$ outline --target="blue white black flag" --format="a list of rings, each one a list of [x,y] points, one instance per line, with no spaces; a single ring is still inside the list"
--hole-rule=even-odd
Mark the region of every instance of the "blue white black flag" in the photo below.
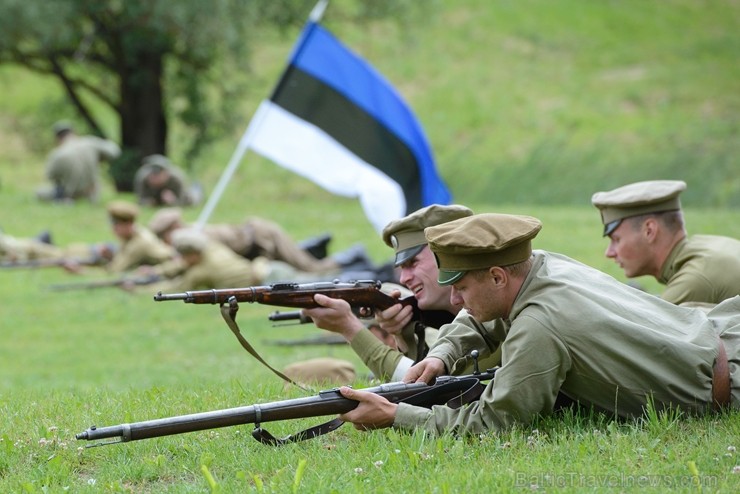
[[[301,35],[287,67],[269,100],[263,102],[254,117],[249,142],[250,149],[311,180],[332,193],[348,197],[358,197],[367,216],[378,232],[389,222],[429,204],[450,204],[450,194],[437,172],[431,149],[421,126],[408,106],[394,88],[371,66],[340,43],[331,33],[315,22],[309,22]]]

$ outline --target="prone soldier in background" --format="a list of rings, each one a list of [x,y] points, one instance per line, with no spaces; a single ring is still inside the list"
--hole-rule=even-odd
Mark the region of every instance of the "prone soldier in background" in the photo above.
[[[134,190],[139,204],[152,207],[167,206],[191,206],[201,201],[201,192],[197,186],[189,184],[185,173],[178,167],[171,163],[167,157],[159,154],[153,154],[145,157],[142,161],[142,165],[136,173],[134,179]]]
[[[341,270],[370,271],[376,268],[367,255],[363,247],[359,244],[331,257],[326,257],[326,248],[331,238],[327,235],[321,236],[311,242],[302,245],[295,242],[285,230],[276,223],[262,218],[250,217],[242,224],[205,224],[203,230],[209,238],[218,241],[232,249],[236,254],[251,260],[260,257],[284,262],[303,272],[322,273]],[[166,242],[175,230],[189,227],[182,217],[182,210],[178,208],[163,208],[155,213],[149,223],[149,229]]]

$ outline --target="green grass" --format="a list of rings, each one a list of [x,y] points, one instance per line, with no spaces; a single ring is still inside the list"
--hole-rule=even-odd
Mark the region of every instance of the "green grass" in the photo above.
[[[111,425],[301,396],[244,352],[223,322],[216,307],[154,302],[146,289],[133,295],[114,289],[50,292],[49,284],[102,276],[93,269],[80,278],[55,269],[0,271],[0,492],[435,492],[534,491],[655,492],[735,492],[740,484],[740,414],[701,418],[650,413],[641,421],[616,423],[599,416],[563,416],[505,433],[467,440],[383,431],[360,433],[347,426],[319,439],[274,450],[252,440],[249,425],[84,450],[73,436],[93,424]],[[562,252],[625,281],[617,265],[605,258],[598,213],[588,203],[592,192],[648,177],[685,178],[689,183],[684,202],[689,232],[740,236],[737,115],[738,107],[738,2],[643,1],[605,2],[481,1],[435,2],[429,15],[404,30],[385,22],[364,33],[327,18],[327,24],[396,83],[420,115],[456,201],[480,212],[513,212],[537,216],[545,223],[535,247]],[[32,192],[41,182],[50,116],[62,113],[56,85],[0,66],[0,129],[0,226],[11,234],[28,237],[49,228],[58,244],[112,240],[103,205],[53,206],[36,202]],[[211,218],[215,222],[238,222],[248,215],[263,216],[281,224],[298,239],[331,230],[333,252],[362,241],[378,263],[391,257],[354,200],[329,195],[303,179],[249,153]],[[317,333],[309,326],[272,327],[266,317],[274,307],[242,306],[238,320],[245,334],[270,363],[278,368],[296,360],[327,355],[351,360],[364,376],[365,368],[347,347],[277,347],[266,340],[306,337]],[[256,87],[244,101],[246,121],[292,43],[291,37],[256,51]],[[194,165],[198,177],[208,189],[215,184],[239,137],[226,135]],[[271,424],[267,429],[279,437],[317,423],[319,419]],[[106,184],[102,202],[125,196]],[[638,279],[651,293],[661,291],[654,279]],[[176,131],[171,145],[176,156],[182,149]],[[199,210],[187,210],[187,219],[195,220]],[[144,222],[155,212],[147,208]]]

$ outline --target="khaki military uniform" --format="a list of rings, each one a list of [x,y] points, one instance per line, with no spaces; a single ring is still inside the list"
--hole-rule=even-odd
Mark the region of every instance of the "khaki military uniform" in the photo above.
[[[685,238],[683,230],[665,261],[654,257],[642,261],[664,262],[656,280],[667,286],[661,298],[676,304],[699,306],[707,306],[740,294],[740,241],[728,237],[704,235],[697,235],[690,238]],[[599,209],[604,227],[604,235],[611,235],[619,226],[624,219],[645,214],[657,214],[670,211],[679,212],[681,208],[680,195],[686,188],[686,182],[673,180],[659,180],[638,182],[605,192],[597,192],[592,197],[592,203]]]
[[[333,258],[317,259],[297,245],[289,235],[276,223],[255,217],[250,217],[242,224],[235,225],[225,224],[207,224],[203,226],[203,231],[208,237],[229,247],[236,253],[248,259],[253,259],[261,257],[284,262],[303,272],[323,273],[328,276],[337,274],[341,268]],[[160,236],[173,229],[184,227],[182,219],[182,212],[178,207],[163,209],[157,212],[149,223],[150,229]]]
[[[174,258],[176,254],[173,248],[162,241],[146,228],[136,225],[134,225],[135,233],[130,239],[121,242],[118,250],[114,255],[107,267],[110,272],[119,273],[130,270],[143,265],[156,265]]]
[[[186,267],[180,275],[148,291],[154,291],[177,292],[194,290],[245,287],[259,285],[263,282],[264,273],[255,268],[252,262],[236,254],[228,248],[217,242],[209,241],[200,252],[202,259],[198,264]]]
[[[219,241],[228,246],[237,253],[249,259],[253,259],[260,256],[275,260],[282,261],[304,272],[338,272],[340,268],[336,261],[330,258],[317,259],[298,246],[292,238],[276,223],[256,217],[250,217],[242,225],[233,225],[217,224],[204,226],[204,232],[210,237]]]
[[[661,298],[676,304],[681,304],[686,302],[715,304],[734,296],[740,295],[740,241],[729,237],[702,235],[695,235],[678,243],[671,251],[662,268],[658,281],[666,286]]]
[[[370,330],[366,328],[357,333],[350,343],[351,347],[378,379],[385,381],[400,381],[408,369],[415,363],[417,338],[414,334],[409,335],[408,340],[413,343],[413,348],[403,352],[390,347],[378,339]],[[438,330],[434,328],[425,328],[425,341],[427,345],[432,345],[436,340]]]
[[[363,330],[355,335],[350,343],[352,348],[374,374],[381,380],[401,381],[407,371],[416,361],[425,356],[425,348],[431,347],[436,341],[439,333],[438,328],[452,321],[455,315],[445,311],[421,311],[421,320],[411,321],[397,337],[399,350],[385,345],[367,329]],[[394,263],[397,267],[411,260],[423,250],[427,244],[424,234],[424,228],[474,214],[469,208],[457,205],[444,206],[435,204],[421,209],[403,218],[390,222],[382,232],[383,241],[396,252]],[[485,361],[478,362],[481,368],[494,367],[500,363],[500,354],[495,352]],[[384,284],[384,291],[401,290],[402,297],[413,296],[412,292],[400,285]],[[472,370],[473,362],[459,366],[452,371],[456,374],[466,373]],[[423,342],[419,342],[419,334],[423,334]]]
[[[64,257],[64,251],[59,247],[51,245],[29,238],[20,238],[5,234],[0,231],[0,259],[4,261],[19,261],[55,259],[60,259]]]
[[[91,246],[83,243],[77,243],[62,247],[45,243],[32,238],[20,238],[5,234],[0,231],[0,260],[7,261],[23,261],[46,260],[50,261],[61,260],[66,260],[82,262],[93,264],[103,261],[97,259]]]
[[[166,190],[171,191],[177,199],[176,203],[170,205],[175,206],[189,206],[195,203],[195,198],[188,187],[188,182],[184,172],[174,165],[167,165],[163,167],[169,172],[169,176],[166,182],[160,186],[154,186],[147,182],[146,178],[158,168],[162,168],[162,165],[145,164],[139,168],[134,177],[134,191],[140,204],[159,206],[167,205],[162,198],[162,193]]]
[[[121,151],[119,146],[114,142],[93,136],[77,136],[72,134],[66,137],[56,149],[50,153],[46,167],[46,175],[53,184],[53,190],[38,190],[38,197],[45,200],[70,199],[83,199],[97,200],[100,188],[100,176],[99,163],[104,160],[109,161],[118,157]]]
[[[502,347],[502,365],[478,402],[459,409],[435,406],[431,410],[399,404],[393,427],[404,428],[421,427],[431,432],[455,431],[459,433],[476,433],[507,428],[518,422],[529,422],[537,415],[552,412],[559,391],[582,404],[613,412],[620,417],[640,416],[651,399],[659,411],[671,406],[690,413],[706,413],[712,402],[713,365],[719,353],[720,337],[724,344],[729,361],[732,407],[740,408],[740,296],[722,303],[708,314],[700,310],[683,308],[627,286],[600,272],[559,254],[536,251],[531,269],[515,299],[508,319],[481,324],[462,310],[453,324],[446,328],[428,355],[442,359],[448,369],[474,349],[486,353],[490,351],[490,340]]]

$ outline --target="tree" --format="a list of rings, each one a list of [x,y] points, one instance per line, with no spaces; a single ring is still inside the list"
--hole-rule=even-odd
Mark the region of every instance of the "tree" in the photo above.
[[[302,22],[313,3],[306,0],[270,0],[256,1],[234,0],[53,0],[46,1],[4,0],[0,9],[0,63],[15,63],[31,70],[57,78],[79,115],[95,134],[103,135],[102,128],[91,108],[91,101],[110,107],[118,117],[120,125],[120,141],[125,153],[110,169],[118,191],[131,191],[134,174],[143,156],[155,153],[166,154],[169,118],[177,118],[192,129],[194,137],[188,151],[192,156],[213,136],[221,119],[212,95],[225,87],[214,84],[219,65],[230,59],[246,58],[252,29],[257,23],[266,21],[283,27]],[[180,103],[175,111],[171,102],[176,100]]]
[[[227,102],[230,84],[224,84],[223,77],[229,77],[224,68],[237,59],[244,65],[256,26],[272,25],[282,29],[303,23],[316,0],[50,0],[46,1],[4,0],[0,9],[0,63],[14,63],[31,70],[57,78],[79,115],[96,135],[104,135],[89,102],[94,100],[111,108],[119,119],[122,156],[110,169],[118,191],[132,191],[133,176],[143,156],[154,153],[167,154],[168,124],[171,118],[178,118],[192,130],[193,138],[187,153],[191,158],[228,123],[229,111],[221,102]],[[391,0],[385,0],[370,10],[360,10],[359,17],[378,17],[392,13]]]

